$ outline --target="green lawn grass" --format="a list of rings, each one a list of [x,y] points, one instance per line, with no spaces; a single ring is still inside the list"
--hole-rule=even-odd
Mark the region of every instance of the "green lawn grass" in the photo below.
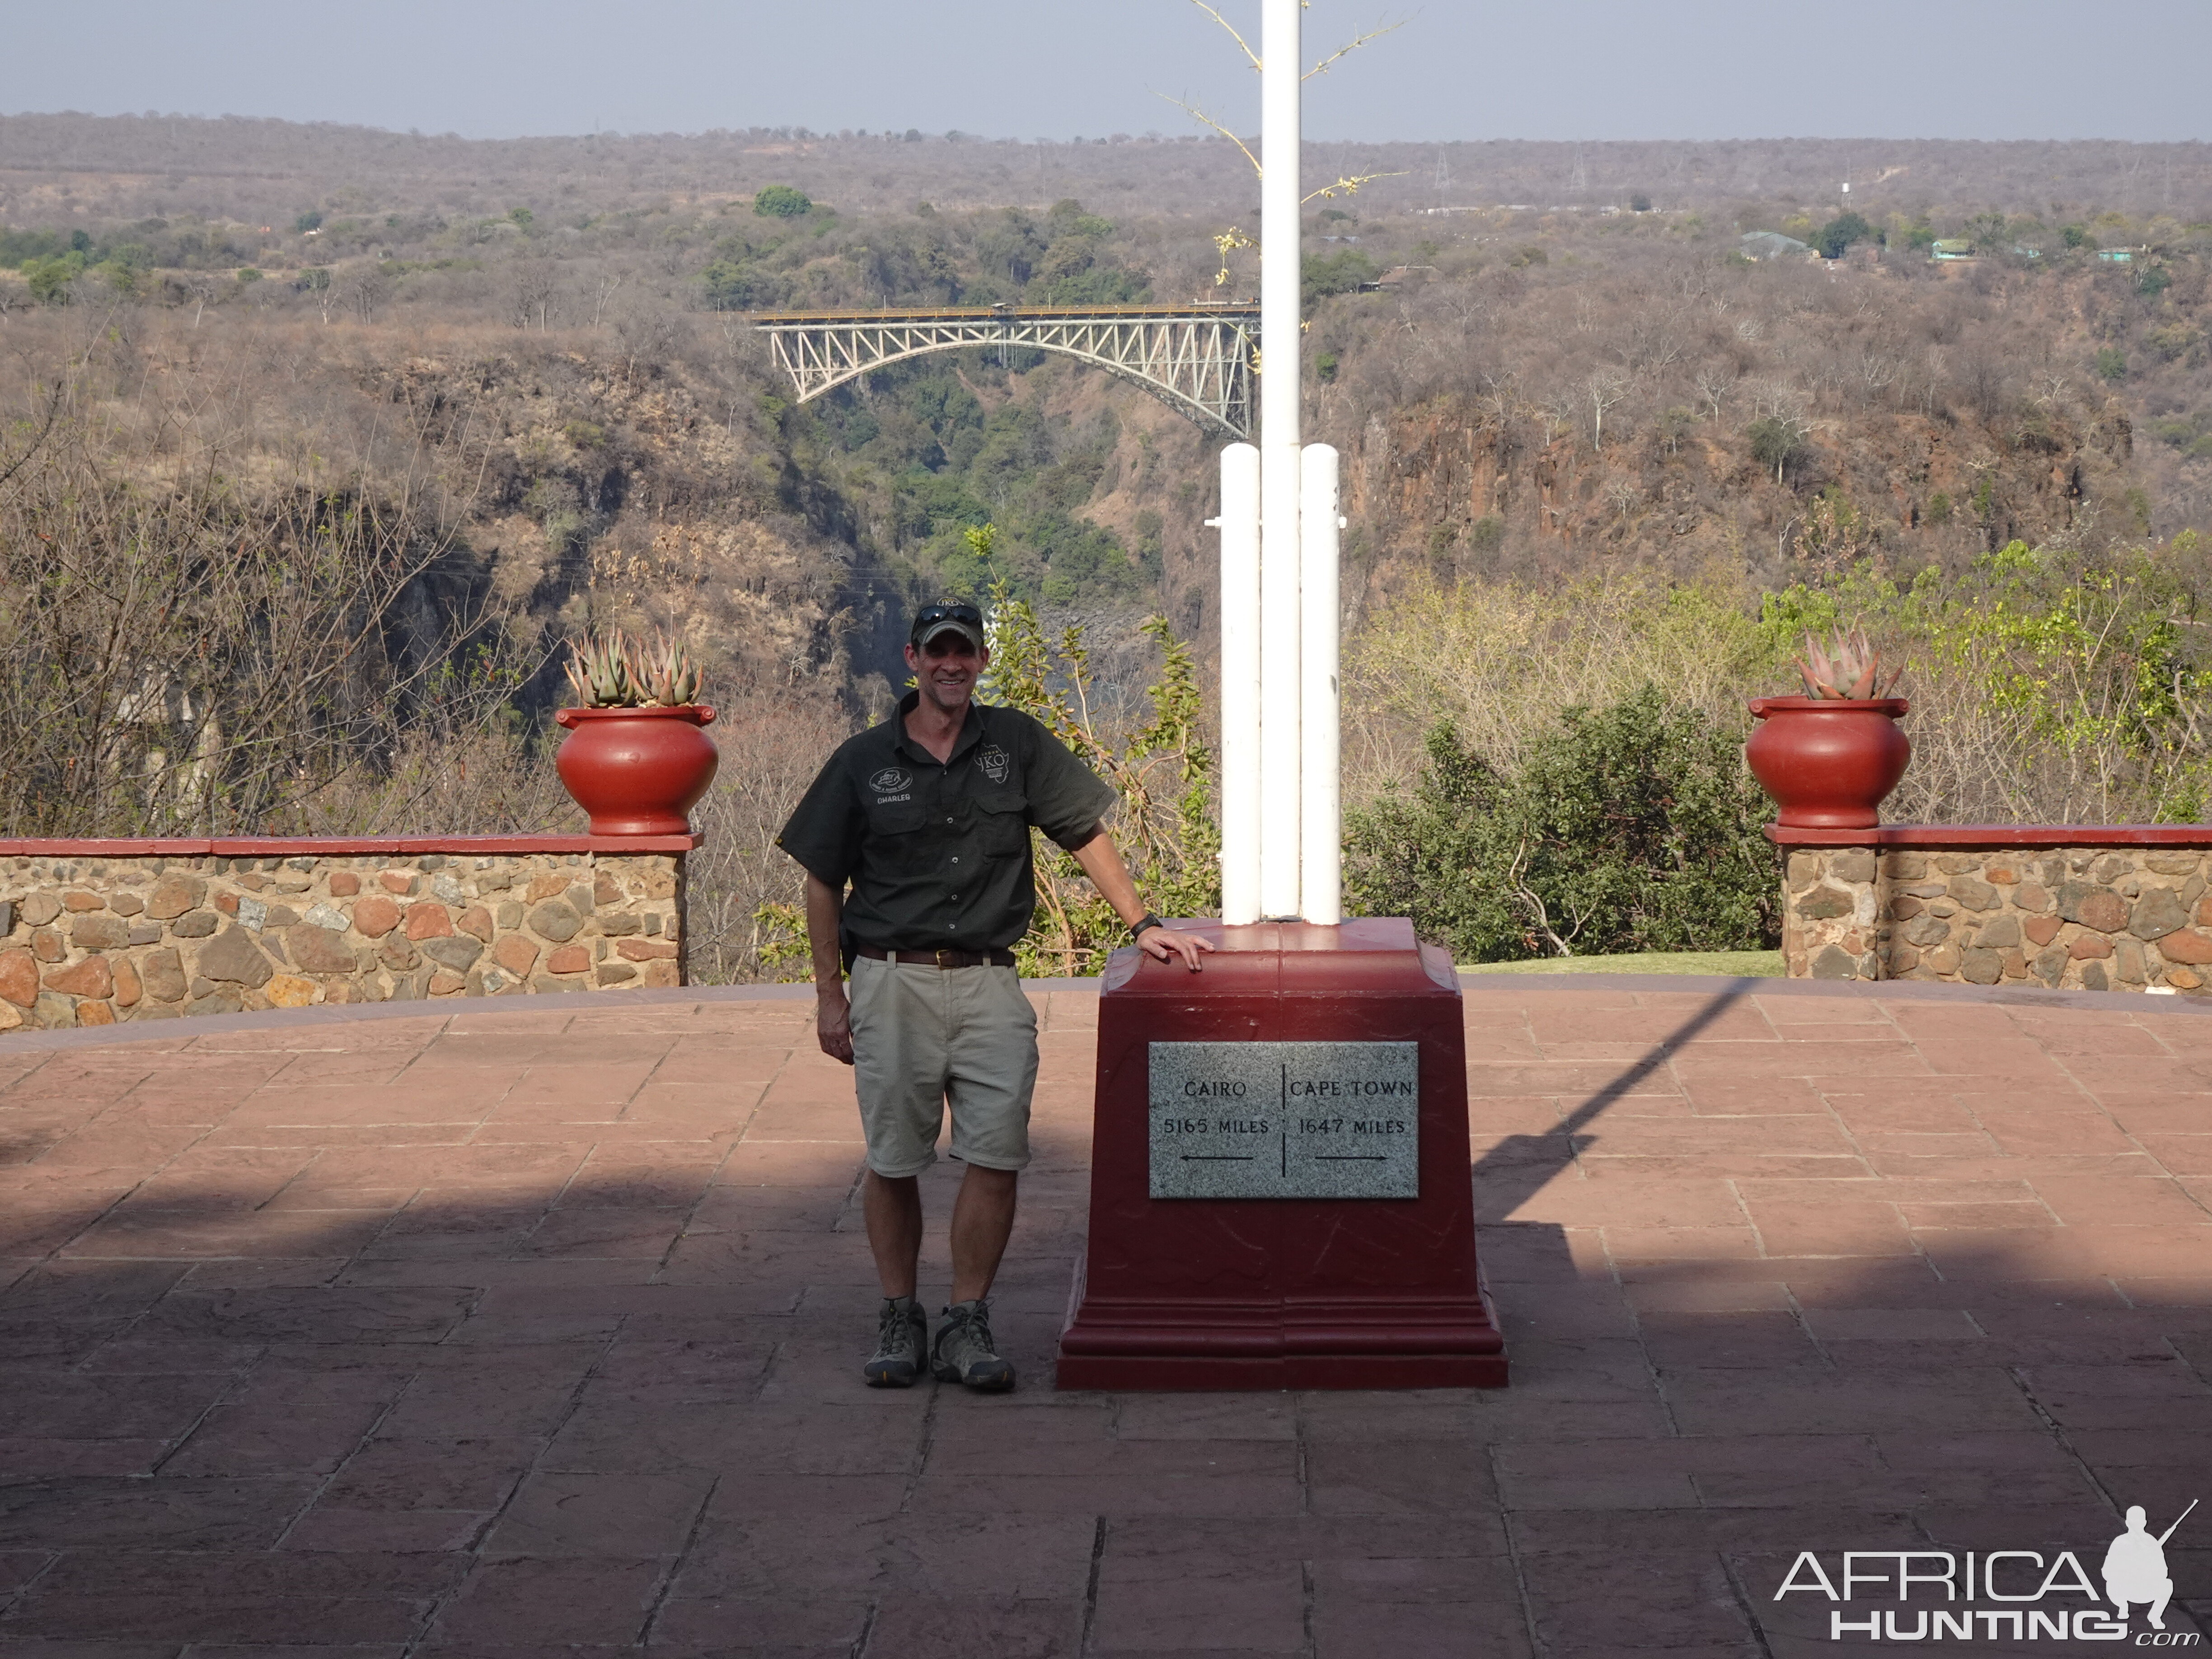
[[[1459,965],[1459,972],[1475,974],[1655,974],[1712,975],[1746,977],[1784,977],[1784,958],[1781,951],[1738,951],[1629,954],[1611,956],[1553,957],[1509,962]]]

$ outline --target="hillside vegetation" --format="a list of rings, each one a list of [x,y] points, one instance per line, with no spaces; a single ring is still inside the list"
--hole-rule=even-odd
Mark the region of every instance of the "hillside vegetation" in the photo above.
[[[769,306],[1159,301],[1254,292],[1256,253],[1217,237],[1256,231],[1248,168],[1224,140],[1012,146],[945,136],[765,133],[480,143],[268,123],[0,118],[0,626],[13,721],[0,750],[0,834],[534,827],[567,818],[545,762],[556,641],[590,622],[680,629],[706,658],[726,759],[696,891],[720,975],[758,971],[788,876],[769,837],[829,742],[891,703],[904,614],[918,598],[1000,592],[1084,633],[1100,719],[1139,726],[1161,658],[1140,623],[1159,613],[1211,672],[1215,441],[1127,383],[1033,352],[927,356],[799,405],[745,314]],[[1371,837],[1426,786],[1496,825],[1529,769],[1589,766],[1542,744],[1583,730],[1696,771],[1741,738],[1743,696],[1787,685],[1789,645],[1805,625],[1864,618],[1909,660],[1921,758],[1893,810],[1920,817],[2202,814],[2197,531],[2212,517],[2212,167],[2200,147],[1893,145],[1837,208],[1834,146],[1449,146],[1443,186],[1431,151],[1331,146],[1309,158],[1314,177],[1393,173],[1313,204],[1306,270],[1309,432],[1344,452],[1348,790]],[[1551,950],[1543,927],[1496,911],[1478,955]],[[1837,259],[1747,258],[1750,230],[1828,246]],[[1395,891],[1385,836],[1357,849],[1375,903]],[[1729,847],[1758,803],[1722,792],[1704,810]],[[1685,826],[1656,820],[1638,864],[1683,856]],[[1687,892],[1668,915],[1765,920]],[[1756,945],[1758,937],[1679,939],[1659,922],[1623,941]],[[1978,252],[1937,264],[1938,239]]]

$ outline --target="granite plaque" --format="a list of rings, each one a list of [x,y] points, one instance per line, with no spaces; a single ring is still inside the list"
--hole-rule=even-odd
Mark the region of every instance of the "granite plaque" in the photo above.
[[[1152,1042],[1149,1060],[1150,1147],[1149,1195],[1155,1199],[1410,1199],[1419,1197],[1419,1043],[1412,1042]]]

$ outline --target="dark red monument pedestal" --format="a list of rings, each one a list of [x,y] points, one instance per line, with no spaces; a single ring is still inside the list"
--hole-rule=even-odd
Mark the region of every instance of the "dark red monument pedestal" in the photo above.
[[[1498,1387],[1508,1382],[1504,1342],[1477,1283],[1462,1006],[1456,974],[1444,952],[1417,944],[1408,921],[1383,918],[1341,925],[1176,923],[1217,943],[1201,974],[1157,963],[1130,946],[1111,958],[1101,993],[1094,1153],[1087,1257],[1079,1266],[1059,1354],[1057,1387],[1066,1389],[1151,1390]],[[1418,1043],[1418,1196],[1407,1198],[1153,1198],[1151,1047],[1152,1043]],[[1249,1102],[1249,1123],[1264,1125],[1282,1101]]]

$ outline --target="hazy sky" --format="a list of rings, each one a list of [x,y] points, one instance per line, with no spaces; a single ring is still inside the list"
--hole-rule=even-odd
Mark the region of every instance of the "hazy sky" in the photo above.
[[[1257,87],[1229,41],[1186,0],[388,0],[366,6],[299,4],[298,0],[0,0],[0,110],[275,116],[483,137],[793,125],[1060,138],[1191,128],[1157,93],[1188,96],[1246,131],[1256,125]],[[2212,0],[1551,0],[1551,3],[1385,5],[1315,0],[1305,21],[1310,59],[1382,19],[1407,23],[1309,86],[1308,134],[1319,139],[1402,139],[1828,137],[2212,138]],[[1221,0],[1221,9],[1257,40],[1256,0]]]

